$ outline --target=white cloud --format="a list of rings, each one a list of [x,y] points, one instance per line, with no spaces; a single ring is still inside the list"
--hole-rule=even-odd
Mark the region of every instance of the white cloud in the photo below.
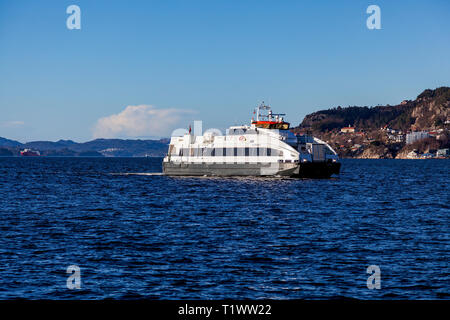
[[[25,125],[25,122],[23,121],[6,121],[8,122],[4,122],[0,125],[3,127],[11,128],[18,127]]]
[[[190,120],[189,115],[193,115],[194,111],[188,110],[170,108],[166,109],[159,109],[149,105],[142,105],[132,106],[130,105],[118,114],[114,114],[106,117],[100,118],[95,125],[93,136],[95,138],[114,138],[137,137],[160,137],[169,136],[173,130],[180,126],[185,127]]]

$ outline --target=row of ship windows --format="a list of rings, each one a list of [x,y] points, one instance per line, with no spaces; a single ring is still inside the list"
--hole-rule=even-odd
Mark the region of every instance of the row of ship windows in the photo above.
[[[283,151],[271,148],[210,148],[182,148],[178,150],[174,147],[170,151],[170,155],[189,156],[199,157],[202,156],[283,156]]]
[[[228,131],[228,135],[236,135],[253,134],[257,134],[257,129],[251,129],[239,128],[237,129],[229,129]]]

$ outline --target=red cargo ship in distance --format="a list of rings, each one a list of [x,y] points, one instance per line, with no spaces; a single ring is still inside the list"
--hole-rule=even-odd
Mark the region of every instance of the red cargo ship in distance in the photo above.
[[[40,152],[39,151],[35,151],[30,149],[23,149],[25,150],[20,151],[20,155],[23,156],[40,156]]]

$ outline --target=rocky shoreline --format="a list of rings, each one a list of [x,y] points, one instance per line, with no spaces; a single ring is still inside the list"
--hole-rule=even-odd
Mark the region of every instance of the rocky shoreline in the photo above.
[[[420,159],[443,158],[449,157],[450,139],[450,87],[441,87],[433,90],[428,89],[423,92],[414,100],[404,100],[400,104],[392,106],[360,107],[349,107],[345,108],[339,107],[320,111],[307,115],[299,126],[292,130],[297,135],[308,134],[315,136],[328,143],[343,158],[374,159]]]

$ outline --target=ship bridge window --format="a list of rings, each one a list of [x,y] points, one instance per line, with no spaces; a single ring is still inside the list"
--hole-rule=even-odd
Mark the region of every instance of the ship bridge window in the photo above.
[[[229,129],[228,134],[231,135],[242,135],[246,133],[247,131],[247,129],[243,128],[238,128],[236,129]]]

